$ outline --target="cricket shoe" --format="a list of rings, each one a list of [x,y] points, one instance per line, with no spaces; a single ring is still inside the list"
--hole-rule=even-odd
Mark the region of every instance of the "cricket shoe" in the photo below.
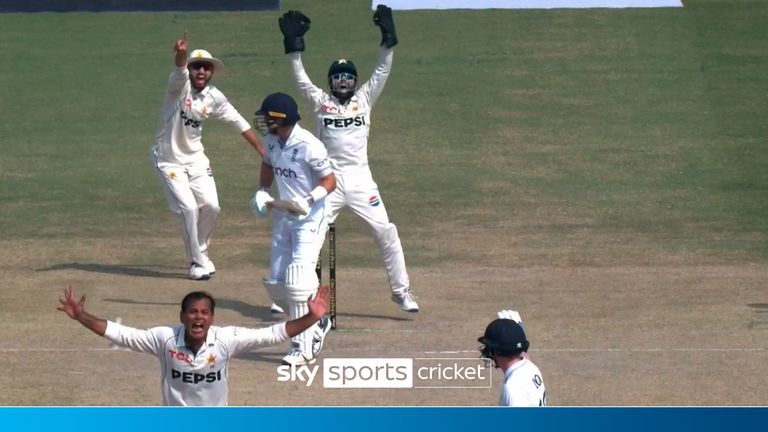
[[[199,265],[195,263],[192,263],[189,270],[189,278],[195,280],[206,280],[210,279],[210,274],[205,267]]]
[[[419,312],[419,307],[409,288],[401,293],[397,294],[396,292],[392,294],[391,300],[400,306],[402,310],[407,312],[414,313]]]
[[[297,366],[310,365],[316,362],[316,359],[312,356],[306,353],[302,352],[302,350],[295,346],[283,357],[282,362],[283,364],[293,366]]]
[[[331,321],[327,316],[323,316],[313,328],[312,352],[314,357],[317,357],[323,346],[324,340],[327,335],[331,329]]]
[[[271,313],[276,314],[283,314],[284,312],[283,308],[282,308],[275,303],[272,303],[271,307],[270,305],[270,309]]]
[[[216,273],[216,269],[213,262],[209,259],[206,263],[204,267],[205,269],[211,277]]]

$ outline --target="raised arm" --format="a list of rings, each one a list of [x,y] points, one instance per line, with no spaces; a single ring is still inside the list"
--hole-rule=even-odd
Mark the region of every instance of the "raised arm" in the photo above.
[[[319,288],[315,296],[308,300],[308,305],[309,311],[306,315],[294,320],[264,328],[256,329],[240,327],[226,327],[221,330],[229,333],[229,349],[233,356],[259,345],[268,345],[280,343],[303,332],[319,321],[326,312],[328,307],[328,303],[329,289],[327,285]]]
[[[141,330],[109,322],[101,318],[96,317],[88,313],[84,309],[84,304],[86,299],[85,294],[77,301],[73,288],[70,284],[64,293],[64,298],[58,300],[61,304],[57,309],[65,313],[71,318],[79,322],[85,327],[100,336],[105,337],[118,345],[126,347],[134,351],[157,354],[160,345],[156,334],[151,330]]]
[[[107,326],[106,320],[94,316],[88,313],[84,309],[84,304],[87,296],[83,295],[78,301],[75,297],[74,290],[70,284],[64,292],[64,298],[58,300],[61,304],[57,309],[65,313],[72,319],[77,321],[85,327],[100,336],[104,336]]]
[[[182,39],[177,40],[174,45],[175,57],[175,62],[176,66],[180,68],[186,66],[187,58],[187,47],[188,33],[186,30],[183,35]]]
[[[299,11],[292,10],[285,13],[279,20],[279,27],[284,37],[283,41],[286,55],[288,54],[291,70],[298,89],[302,96],[312,104],[314,110],[321,104],[324,96],[323,90],[312,83],[304,68],[301,58],[301,52],[305,51],[304,35],[310,28],[311,20]]]

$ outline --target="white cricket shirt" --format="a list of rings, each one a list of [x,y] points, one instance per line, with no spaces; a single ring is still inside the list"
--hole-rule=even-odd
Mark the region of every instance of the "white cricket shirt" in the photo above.
[[[241,134],[252,127],[229,102],[222,92],[213,86],[209,85],[199,92],[193,89],[189,77],[189,70],[185,67],[174,69],[171,74],[168,83],[153,147],[159,162],[164,162],[178,164],[187,164],[196,162],[205,157],[201,139],[203,123],[207,118],[214,118],[233,124]]]
[[[291,68],[299,91],[309,103],[315,117],[317,137],[325,144],[335,171],[343,173],[369,168],[367,149],[371,120],[371,110],[381,93],[390,73],[393,55],[393,50],[382,47],[374,72],[367,82],[358,87],[354,94],[346,104],[341,104],[338,99],[313,84],[306,73],[299,52],[289,54]]]
[[[108,321],[105,337],[117,345],[128,348],[134,351],[153,354],[160,360],[163,405],[182,406],[226,406],[228,402],[228,370],[230,359],[234,356],[255,346],[280,343],[288,339],[284,323],[260,329],[253,329],[241,327],[223,327],[211,326],[205,343],[196,354],[185,345],[183,325],[172,327],[161,326],[143,330],[125,326]]]
[[[319,179],[331,174],[333,170],[326,148],[312,133],[304,129],[297,123],[294,127],[287,141],[282,146],[276,135],[268,134],[264,137],[265,154],[262,161],[272,167],[279,197],[280,199],[289,200],[296,198],[305,198],[319,183]],[[324,207],[324,199],[314,203],[308,217],[318,214]]]
[[[542,375],[538,367],[526,358],[516,363],[504,371],[504,383],[499,403],[500,406],[530,407],[546,406],[546,390],[543,382]]]

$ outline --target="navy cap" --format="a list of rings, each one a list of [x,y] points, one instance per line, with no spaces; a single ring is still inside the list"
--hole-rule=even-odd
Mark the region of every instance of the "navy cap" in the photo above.
[[[296,102],[292,97],[284,93],[279,92],[268,95],[263,101],[260,108],[255,114],[261,116],[266,115],[272,118],[285,120],[285,123],[292,124],[301,119]]]
[[[484,336],[478,338],[478,342],[494,348],[500,354],[512,354],[527,351],[529,345],[524,330],[518,323],[513,320],[507,319],[496,319],[487,326]]]

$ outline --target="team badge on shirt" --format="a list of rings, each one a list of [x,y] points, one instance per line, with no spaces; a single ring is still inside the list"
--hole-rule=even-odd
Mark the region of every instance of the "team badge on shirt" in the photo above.
[[[168,174],[168,176],[171,180],[175,180],[176,178],[177,177],[175,172],[174,171],[170,171]]]
[[[374,207],[378,206],[381,202],[380,198],[377,196],[371,196],[369,199],[369,204]]]
[[[211,353],[208,358],[207,361],[211,368],[215,367],[216,360],[216,356],[212,353]]]

